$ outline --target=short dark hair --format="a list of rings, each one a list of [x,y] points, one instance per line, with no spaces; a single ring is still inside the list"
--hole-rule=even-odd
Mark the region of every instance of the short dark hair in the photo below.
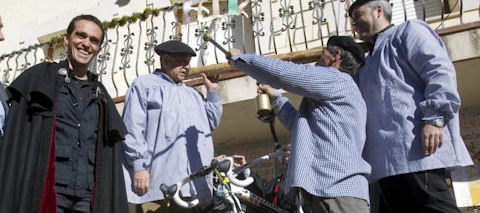
[[[380,6],[382,7],[384,11],[384,15],[389,22],[391,22],[392,18],[392,10],[389,0],[356,0],[350,7],[348,11],[349,16],[352,17],[353,17],[353,12],[358,8],[366,4],[372,9],[374,9],[378,6]]]
[[[349,52],[340,47],[336,46],[327,46],[326,49],[331,54],[335,54],[335,52],[340,51],[340,55],[342,60],[340,66],[339,70],[343,72],[347,73],[353,76],[361,66],[361,65],[355,58],[352,53]]]
[[[71,20],[67,28],[67,35],[71,35],[75,28],[75,24],[79,21],[81,20],[85,20],[90,21],[96,24],[101,30],[102,34],[101,41],[100,43],[102,43],[104,38],[105,31],[102,23],[98,18],[92,15],[84,14],[83,14],[75,17]]]
[[[392,9],[390,3],[387,1],[371,1],[367,3],[368,5],[371,9],[375,9],[377,6],[381,6],[383,8],[384,14],[384,15],[388,21],[389,22],[393,21],[392,20]]]

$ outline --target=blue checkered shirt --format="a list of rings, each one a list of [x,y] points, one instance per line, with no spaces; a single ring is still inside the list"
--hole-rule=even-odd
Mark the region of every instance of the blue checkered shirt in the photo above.
[[[182,82],[176,83],[162,71],[156,69],[156,72],[138,77],[130,86],[126,93],[123,120],[128,131],[124,141],[123,168],[128,202],[136,204],[165,199],[160,189],[161,184],[171,185],[197,171],[204,165],[210,165],[214,152],[212,133],[219,125],[223,110],[218,91],[209,91],[205,100],[197,90]],[[198,178],[184,185],[180,190],[181,195],[185,197],[195,197],[206,203],[210,201],[213,195],[212,179],[209,175],[202,178]],[[147,194],[137,194],[133,189],[134,173],[141,170],[147,170],[150,174],[149,188]]]
[[[460,98],[457,91],[455,69],[449,58],[443,42],[439,36],[424,22],[413,19],[398,26],[394,26],[378,34],[374,47],[364,66],[359,70],[358,79],[359,87],[366,102],[368,111],[367,122],[367,132],[368,138],[364,151],[364,157],[372,166],[372,174],[370,178],[374,180],[384,177],[432,169],[471,165],[472,161],[460,134],[459,118]],[[423,153],[420,138],[424,118],[429,118],[443,115],[446,125],[443,129],[444,144],[433,154],[427,157]]]
[[[366,106],[358,89],[351,76],[334,68],[305,65],[288,62],[253,54],[242,54],[233,57],[233,66],[253,77],[261,83],[268,84],[276,88],[281,88],[304,97],[298,111],[291,105],[287,98],[279,95],[273,102],[274,109],[279,119],[291,133],[292,149],[287,178],[287,187],[300,187],[315,196],[332,198],[346,196],[369,200],[367,177],[371,169],[368,163],[361,156],[366,137]]]

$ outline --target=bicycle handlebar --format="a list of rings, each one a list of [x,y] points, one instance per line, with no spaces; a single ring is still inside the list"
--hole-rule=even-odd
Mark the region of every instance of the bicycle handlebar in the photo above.
[[[251,167],[259,163],[282,155],[283,151],[280,149],[275,152],[261,157],[254,160],[242,166],[235,169],[230,168],[233,163],[233,157],[227,157],[219,161],[214,158],[209,166],[205,166],[200,169],[196,172],[184,178],[178,182],[170,186],[164,185],[166,184],[161,184],[160,188],[164,195],[165,199],[169,200],[173,199],[176,204],[181,207],[186,208],[192,208],[199,204],[199,199],[194,199],[190,201],[186,201],[182,200],[179,194],[180,188],[187,183],[196,178],[202,177],[207,175],[215,169],[216,169],[220,172],[223,172],[229,179],[231,183],[237,186],[241,187],[245,187],[249,185],[254,182],[254,178],[249,177],[244,180],[240,180],[236,178],[237,174],[243,171],[247,168]]]
[[[281,150],[283,149],[278,149],[277,151],[264,156],[258,158],[239,167],[234,169],[233,172],[238,174],[246,169],[251,167],[264,161],[278,157],[284,154],[285,153]]]
[[[180,188],[187,183],[196,178],[205,176],[215,169],[221,172],[224,172],[231,182],[236,185],[242,187],[248,186],[254,181],[252,177],[247,178],[244,180],[240,180],[236,178],[236,174],[232,171],[231,166],[233,163],[233,157],[227,157],[219,161],[213,159],[210,166],[205,166],[193,174],[188,176],[184,178],[178,182],[170,186],[164,185],[166,184],[161,184],[160,188],[164,195],[165,199],[173,199],[176,204],[181,207],[186,208],[192,208],[199,204],[199,200],[197,199],[186,201],[182,200],[179,194]]]
[[[182,200],[179,194],[180,188],[187,183],[196,178],[205,176],[218,167],[224,168],[225,167],[230,167],[231,163],[230,161],[222,161],[220,162],[215,159],[214,158],[209,166],[205,166],[200,169],[196,172],[184,178],[178,182],[170,186],[162,183],[160,189],[164,195],[165,200],[171,200],[173,199],[176,204],[181,207],[186,208],[192,208],[199,204],[199,199],[195,199],[190,201],[186,201]]]

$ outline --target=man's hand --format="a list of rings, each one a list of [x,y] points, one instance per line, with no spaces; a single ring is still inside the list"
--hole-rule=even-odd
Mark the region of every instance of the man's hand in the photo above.
[[[231,48],[229,52],[230,57],[232,57],[236,55],[243,54],[241,50],[235,48]]]
[[[242,155],[234,155],[232,156],[233,160],[233,165],[230,165],[234,167],[232,168],[236,168],[241,166],[247,163],[246,162],[246,161],[244,156]],[[220,161],[226,157],[226,155],[218,155],[218,156],[214,158],[219,161]]]
[[[227,58],[229,64],[232,65],[232,57],[236,55],[243,54],[241,50],[235,48],[231,48],[229,51],[229,55],[228,53]]]
[[[263,93],[267,94],[270,98],[273,98],[275,94],[277,94],[278,91],[270,86],[265,84],[258,84],[257,89],[257,94],[261,94]]]
[[[136,192],[141,195],[147,193],[149,187],[149,183],[150,177],[149,172],[146,170],[142,170],[135,172],[134,177],[134,183],[133,183],[135,191]]]
[[[227,156],[225,155],[221,154],[223,155],[219,155],[214,158],[218,161],[219,161],[225,158]]]
[[[245,157],[242,155],[235,155],[231,156],[233,157],[233,168],[235,168],[245,165],[246,163]]]
[[[423,151],[426,156],[429,156],[435,153],[438,148],[443,144],[443,128],[437,127],[430,124],[425,124],[422,130],[421,135],[421,139]]]
[[[218,91],[218,83],[219,75],[208,76],[208,78],[205,73],[201,73],[201,75],[204,81],[204,83],[207,89],[207,91]]]

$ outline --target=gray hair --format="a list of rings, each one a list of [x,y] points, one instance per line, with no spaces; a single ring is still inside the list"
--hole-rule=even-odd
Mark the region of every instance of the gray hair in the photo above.
[[[343,72],[347,73],[351,75],[355,75],[357,71],[361,66],[361,65],[355,58],[352,53],[349,52],[340,47],[336,46],[328,46],[327,45],[326,50],[330,52],[328,53],[335,54],[335,52],[340,51],[340,55],[342,60],[340,66],[339,70]]]
[[[389,2],[384,0],[378,0],[376,1],[371,1],[367,3],[368,5],[371,9],[375,9],[375,7],[380,6],[382,7],[384,12],[385,16],[390,23],[392,19],[392,10],[391,6]]]

